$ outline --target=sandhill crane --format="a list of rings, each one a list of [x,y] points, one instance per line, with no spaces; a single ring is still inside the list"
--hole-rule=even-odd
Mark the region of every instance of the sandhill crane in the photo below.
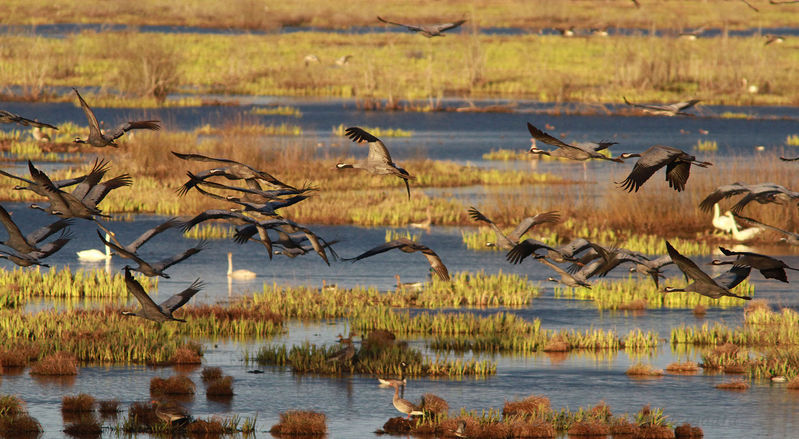
[[[194,178],[203,179],[213,176],[222,176],[230,180],[244,180],[250,189],[258,190],[262,189],[258,181],[262,181],[281,188],[292,189],[297,190],[297,189],[282,182],[265,171],[258,170],[247,165],[230,159],[209,157],[200,154],[186,153],[180,153],[172,151],[173,155],[184,160],[217,163],[221,166],[202,172],[194,173]],[[191,180],[178,190],[179,195],[185,194],[189,190],[197,183]]]
[[[544,212],[531,217],[527,217],[522,220],[513,231],[506,236],[496,225],[496,224],[480,212],[475,207],[470,207],[468,213],[473,220],[485,222],[495,232],[496,238],[496,243],[486,243],[487,246],[495,246],[500,249],[505,250],[512,249],[518,242],[525,233],[538,224],[559,222],[560,216],[557,211]]]
[[[548,266],[560,275],[560,280],[550,276],[547,280],[565,285],[571,287],[585,287],[590,289],[591,285],[588,283],[587,279],[598,273],[601,268],[605,263],[605,260],[598,259],[584,266],[579,270],[573,274],[571,274],[544,258],[539,258],[538,261]]]
[[[799,245],[799,234],[787,231],[761,222],[757,220],[739,215],[733,213],[732,215],[736,218],[744,220],[757,225],[785,235],[785,237],[779,239],[791,245]]]
[[[134,296],[140,304],[140,310],[133,312],[122,311],[122,315],[135,316],[158,322],[172,321],[185,322],[185,320],[176,318],[172,314],[190,300],[195,294],[201,290],[203,286],[203,282],[198,279],[193,282],[188,288],[172,296],[158,305],[152,299],[144,290],[141,284],[133,278],[130,267],[124,267],[125,277],[125,282],[128,292]]]
[[[757,253],[749,252],[738,252],[719,247],[722,253],[727,256],[735,256],[736,260],[726,261],[715,259],[712,262],[713,265],[733,264],[735,266],[746,266],[757,269],[766,279],[776,279],[788,284],[787,276],[785,270],[786,268],[792,270],[799,271],[799,269],[789,266],[784,262],[773,257]]]
[[[668,253],[671,258],[681,271],[693,282],[682,288],[667,287],[662,291],[666,293],[682,291],[687,292],[694,292],[712,298],[717,299],[723,296],[729,296],[747,300],[753,299],[748,296],[743,296],[730,292],[730,289],[737,285],[748,276],[750,267],[733,267],[733,270],[727,272],[716,278],[712,278],[698,267],[695,263],[688,258],[682,255],[666,240],[666,245]]]
[[[450,277],[447,269],[437,254],[433,250],[428,247],[406,238],[399,238],[399,239],[391,241],[373,248],[353,258],[343,259],[344,260],[355,262],[362,259],[384,252],[394,249],[398,249],[406,253],[412,253],[418,251],[422,253],[428,261],[433,272],[442,280],[449,281]]]
[[[24,126],[30,126],[38,128],[50,128],[58,131],[58,127],[45,123],[39,122],[35,120],[29,119],[4,110],[0,110],[0,123],[8,124],[15,123]]]
[[[81,96],[77,89],[73,88],[79,100],[89,124],[90,134],[85,140],[78,137],[74,139],[74,143],[83,144],[88,144],[95,147],[118,146],[115,141],[129,130],[137,129],[160,130],[159,120],[134,121],[130,121],[117,127],[116,129],[105,134],[101,131],[99,123],[93,111]]]
[[[21,231],[8,212],[3,206],[0,206],[0,222],[5,228],[8,234],[8,239],[0,242],[2,244],[13,249],[21,255],[28,255],[37,259],[46,257],[58,250],[60,246],[54,249],[53,243],[46,244],[41,247],[37,246],[40,242],[57,232],[61,231],[73,223],[71,219],[62,219],[46,226],[41,227],[23,236]]]
[[[740,213],[747,204],[753,201],[756,201],[761,204],[774,203],[781,203],[795,200],[799,200],[799,192],[792,191],[780,185],[773,183],[762,183],[750,185],[743,183],[737,182],[727,185],[719,186],[711,193],[700,202],[699,207],[706,212],[709,211],[711,206],[719,201],[736,195],[745,194],[730,210],[734,213]]]
[[[671,187],[679,192],[683,190],[690,174],[690,165],[694,165],[702,167],[708,167],[713,163],[697,161],[695,157],[677,148],[661,145],[656,145],[649,148],[644,153],[624,153],[619,156],[624,159],[634,157],[640,157],[633,169],[626,179],[620,183],[622,189],[630,192],[638,190],[655,172],[666,165],[666,179]]]
[[[697,99],[693,99],[688,101],[662,105],[648,105],[632,103],[623,97],[625,104],[633,107],[640,108],[645,112],[657,115],[668,116],[682,115],[683,116],[693,116],[693,114],[683,112],[692,107],[701,100]]]
[[[111,242],[105,240],[99,230],[97,232],[98,236],[104,244],[109,246],[122,257],[130,259],[136,262],[138,266],[130,269],[138,271],[147,276],[160,276],[166,278],[171,277],[162,271],[167,268],[186,259],[202,250],[206,246],[206,242],[202,241],[196,246],[188,249],[171,257],[163,259],[154,263],[150,263],[144,260],[135,253],[129,251],[123,247]]]
[[[345,169],[349,168],[362,169],[376,175],[393,175],[402,179],[405,183],[409,200],[410,198],[410,192],[408,180],[416,178],[409,174],[406,170],[396,165],[392,160],[388,150],[381,140],[359,127],[350,127],[345,130],[346,136],[357,143],[367,142],[369,147],[369,152],[366,160],[349,164],[345,163],[339,163],[336,165],[337,169]]]
[[[424,25],[406,24],[390,21],[378,16],[378,20],[384,23],[402,27],[404,27],[410,31],[414,32],[418,32],[427,38],[431,38],[437,36],[444,36],[443,32],[456,28],[466,22],[465,18],[454,22],[448,23]]]
[[[617,142],[601,142],[597,143],[585,142],[569,144],[564,142],[537,128],[528,122],[527,124],[528,130],[533,138],[538,141],[558,147],[556,150],[548,151],[537,148],[534,141],[529,151],[530,153],[547,155],[553,157],[582,161],[590,159],[599,159],[622,163],[622,159],[618,157],[609,157],[597,152],[607,148]]]
[[[551,252],[558,253],[558,250],[540,241],[531,238],[523,241],[517,244],[507,253],[506,258],[511,263],[516,264],[520,263],[528,256],[533,255],[537,259],[543,258],[545,256],[534,253],[540,249],[545,249]]]

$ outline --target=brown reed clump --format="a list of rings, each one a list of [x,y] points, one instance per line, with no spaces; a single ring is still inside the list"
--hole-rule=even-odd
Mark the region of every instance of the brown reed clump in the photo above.
[[[494,439],[506,438],[510,436],[511,430],[511,425],[506,423],[491,422],[482,425],[482,431],[476,436],[481,438]]]
[[[27,366],[29,362],[38,359],[41,350],[37,344],[31,343],[30,344],[23,343],[15,345],[13,350],[4,349],[0,349],[0,363],[6,368],[21,368]]]
[[[753,299],[755,300],[748,301],[744,309],[745,314],[756,313],[754,312],[770,311],[770,308],[767,299]]]
[[[703,433],[702,429],[698,427],[694,427],[687,423],[682,424],[682,425],[675,427],[674,434],[676,439],[697,439],[703,437]]]
[[[637,311],[646,310],[648,304],[645,299],[636,299],[619,305],[618,310],[628,310]]]
[[[200,354],[196,348],[189,346],[183,346],[178,348],[172,356],[166,363],[173,364],[201,364],[202,360]]]
[[[206,395],[208,396],[223,397],[234,396],[233,387],[233,376],[226,376],[216,380],[208,384],[206,390]]]
[[[611,434],[615,437],[620,437],[632,435],[636,435],[639,430],[639,426],[631,422],[624,418],[614,418],[611,422],[609,426]]]
[[[787,390],[788,389],[795,390],[799,390],[799,376],[792,378],[786,385]]]
[[[36,437],[43,431],[41,425],[36,419],[25,413],[14,416],[4,416],[0,417],[0,437],[6,438],[15,437]]]
[[[437,431],[441,436],[449,438],[452,437],[456,437],[455,432],[457,430],[459,422],[464,422],[465,426],[463,432],[464,437],[477,437],[477,434],[480,430],[480,425],[474,417],[470,416],[463,416],[456,418],[449,418],[441,421],[438,425]]]
[[[2,395],[0,398],[0,417],[11,416],[17,416],[24,413],[24,405],[23,401],[19,398],[13,395]]]
[[[129,406],[127,419],[123,425],[124,430],[128,432],[135,432],[150,431],[153,426],[160,423],[161,421],[157,416],[153,405],[148,402],[135,402]]]
[[[745,364],[729,364],[731,365],[726,365],[722,368],[724,373],[733,374],[743,374],[747,372],[747,365]]]
[[[570,344],[559,336],[554,336],[556,337],[551,338],[543,348],[543,352],[568,352],[571,348]]]
[[[195,384],[188,377],[181,375],[176,375],[166,379],[159,377],[152,378],[150,384],[150,392],[151,396],[166,395],[193,395],[195,392]]]
[[[654,368],[652,365],[640,363],[637,363],[629,367],[625,374],[632,376],[663,376],[663,370]]]
[[[707,311],[707,307],[701,304],[697,304],[693,309],[693,314],[697,317],[702,317],[706,315]]]
[[[697,363],[690,361],[685,362],[678,362],[672,363],[667,366],[665,370],[671,373],[685,374],[690,373],[694,373],[698,371],[699,367]]]
[[[396,417],[388,419],[382,428],[382,432],[389,434],[406,434],[412,431],[416,424],[416,420],[409,419],[402,417]]]
[[[204,367],[201,373],[201,380],[206,384],[214,381],[219,379],[223,377],[222,369],[218,367]]]
[[[396,337],[393,333],[387,330],[379,329],[373,331],[369,333],[366,339],[364,340],[363,345],[365,349],[383,349],[388,347],[394,344]]]
[[[62,399],[62,404],[61,408],[62,412],[91,412],[94,408],[95,398],[87,394],[82,393],[75,396],[64,396]]]
[[[198,419],[190,423],[186,427],[186,432],[190,435],[217,435],[226,433],[226,430],[221,419],[217,417],[213,417],[206,420]]]
[[[271,433],[282,435],[322,435],[326,433],[326,417],[324,413],[309,411],[294,410],[296,411],[288,411],[280,414],[280,419],[279,423],[274,425],[270,430]]]
[[[67,375],[77,375],[78,371],[77,364],[77,360],[75,356],[66,352],[57,352],[46,356],[45,356],[31,367],[30,375],[37,375],[60,376]]]
[[[101,424],[93,414],[80,416],[77,421],[69,423],[65,426],[64,432],[71,436],[84,438],[93,437],[100,437],[102,433],[102,428]]]
[[[750,384],[742,379],[737,379],[721,383],[716,385],[715,388],[719,389],[728,390],[737,390],[741,391],[749,389]]]
[[[422,402],[421,406],[424,411],[437,415],[445,414],[449,411],[449,406],[447,402],[442,398],[438,396],[431,393],[427,393],[422,396]]]
[[[512,418],[509,424],[511,438],[554,438],[557,432],[551,422],[543,420],[532,420],[524,418]],[[473,436],[467,435],[468,438]]]
[[[610,430],[605,423],[595,420],[584,420],[575,423],[569,428],[568,433],[571,436],[605,436],[610,434]]]
[[[119,401],[116,399],[112,399],[110,400],[102,400],[98,401],[98,410],[103,417],[107,417],[116,416],[117,413],[119,413]]]
[[[522,417],[527,416],[534,418],[542,414],[550,412],[550,401],[546,396],[532,395],[520,401],[506,401],[503,407],[503,417],[518,416]]]
[[[674,439],[674,431],[667,426],[659,425],[644,425],[639,427],[633,437],[635,439]]]

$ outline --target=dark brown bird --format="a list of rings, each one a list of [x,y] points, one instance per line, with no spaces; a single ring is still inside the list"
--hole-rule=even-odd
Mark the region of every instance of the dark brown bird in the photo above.
[[[708,274],[703,271],[692,261],[688,258],[682,255],[666,240],[666,245],[668,253],[671,258],[685,276],[693,281],[685,287],[681,288],[667,287],[663,290],[665,293],[674,292],[694,292],[715,299],[725,296],[729,296],[751,301],[751,296],[743,296],[730,292],[730,289],[735,287],[747,277],[751,268],[747,267],[733,267],[733,269],[715,278],[711,278]]]
[[[71,219],[61,219],[49,225],[41,227],[26,235],[23,235],[17,224],[13,221],[10,215],[6,209],[0,206],[0,222],[5,228],[8,234],[8,239],[0,243],[13,249],[17,252],[23,255],[28,255],[38,259],[46,257],[58,250],[60,247],[54,249],[54,243],[50,243],[40,247],[36,246],[43,240],[57,232],[61,231],[73,223]]]
[[[29,126],[41,128],[50,128],[55,130],[59,129],[55,126],[26,118],[20,116],[4,110],[0,110],[0,123],[6,123],[4,124],[15,123],[24,126]]]
[[[786,264],[782,261],[766,255],[750,252],[738,252],[719,247],[722,253],[726,256],[736,256],[736,260],[725,261],[714,259],[712,265],[718,265],[733,264],[734,267],[750,267],[759,270],[764,277],[768,279],[776,279],[788,284],[787,276],[785,270],[786,268],[792,270],[799,271],[799,269],[791,267]]]
[[[410,31],[414,32],[418,32],[428,38],[431,38],[437,36],[444,36],[442,32],[456,28],[462,25],[467,20],[459,20],[451,23],[447,23],[427,25],[422,25],[406,24],[389,21],[378,16],[378,20],[384,23],[402,27],[404,27]]]
[[[82,108],[88,120],[90,132],[87,139],[75,138],[73,143],[84,144],[88,144],[95,147],[118,146],[114,141],[128,131],[136,129],[160,130],[159,120],[135,121],[131,121],[121,125],[114,130],[104,135],[100,129],[100,125],[93,111],[81,96],[76,88],[73,88],[80,102]]]
[[[661,145],[654,145],[642,153],[624,153],[619,156],[624,159],[634,157],[640,157],[633,169],[626,179],[620,183],[622,189],[630,192],[638,190],[655,172],[666,165],[666,179],[672,188],[679,192],[683,190],[689,177],[691,164],[703,167],[710,167],[713,163],[697,161],[695,157],[677,148]]]
[[[393,175],[400,178],[404,181],[409,199],[410,199],[410,192],[408,180],[416,178],[409,174],[406,170],[396,165],[392,160],[389,151],[382,141],[359,127],[350,127],[345,130],[346,135],[352,140],[357,143],[368,143],[369,151],[366,161],[358,161],[352,164],[340,163],[336,165],[337,169],[344,169],[349,168],[362,169],[376,175]]]
[[[433,250],[428,247],[406,238],[399,238],[376,247],[363,253],[356,257],[342,260],[355,262],[362,259],[381,253],[394,249],[398,249],[406,253],[411,253],[419,251],[426,257],[433,271],[441,280],[449,281],[450,277],[447,269],[437,254]]]
[[[127,291],[137,299],[141,306],[139,310],[135,312],[122,311],[122,315],[135,316],[158,322],[172,321],[185,322],[185,320],[173,317],[173,313],[187,302],[197,293],[203,288],[203,282],[198,279],[193,282],[188,288],[170,297],[159,305],[155,303],[149,295],[144,290],[140,283],[132,276],[130,267],[125,266],[125,282]]]

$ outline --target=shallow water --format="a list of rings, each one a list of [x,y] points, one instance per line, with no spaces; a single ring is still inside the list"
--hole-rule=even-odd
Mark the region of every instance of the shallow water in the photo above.
[[[524,122],[555,125],[547,131],[576,140],[611,138],[621,143],[614,150],[638,152],[657,142],[688,148],[700,137],[719,141],[719,151],[707,158],[721,161],[729,154],[755,158],[754,145],[765,145],[768,151],[781,151],[786,136],[796,133],[796,121],[775,119],[741,120],[736,119],[597,116],[556,116],[527,113],[425,113],[359,112],[352,101],[323,101],[263,98],[239,106],[172,108],[152,110],[96,109],[101,120],[118,121],[140,116],[161,118],[168,129],[192,129],[206,123],[217,125],[243,116],[262,123],[294,123],[303,127],[302,143],[321,144],[320,155],[352,147],[348,140],[332,135],[331,127],[342,124],[400,128],[414,131],[413,137],[384,139],[397,159],[422,156],[478,165],[524,169],[532,165],[526,162],[496,163],[483,161],[481,155],[495,146],[523,150],[530,146]],[[746,437],[790,437],[798,426],[799,394],[762,380],[744,393],[720,391],[712,386],[731,377],[722,375],[671,376],[642,380],[628,378],[623,371],[639,358],[623,352],[594,354],[574,353],[565,358],[541,354],[528,357],[496,356],[498,374],[485,380],[414,380],[408,387],[405,397],[417,401],[422,393],[434,393],[449,401],[453,414],[461,407],[468,409],[501,408],[504,401],[536,394],[548,395],[554,408],[586,406],[605,400],[615,413],[635,413],[645,404],[663,408],[673,422],[687,422],[702,427],[707,438]],[[234,378],[236,395],[229,404],[207,401],[203,395],[198,369],[190,375],[199,387],[198,395],[187,406],[195,416],[232,413],[248,416],[257,415],[259,432],[275,423],[280,412],[293,409],[314,409],[328,414],[329,437],[366,437],[397,413],[390,404],[392,391],[378,388],[373,377],[298,377],[285,370],[265,368],[266,374],[255,375],[245,372],[257,366],[242,363],[244,352],[254,352],[267,341],[240,342],[218,340],[205,342],[204,366],[218,366]],[[210,303],[261,290],[263,284],[322,286],[323,281],[343,287],[362,285],[387,290],[394,288],[397,273],[405,283],[427,279],[429,266],[422,255],[392,251],[354,263],[332,263],[329,268],[315,254],[293,259],[277,256],[269,261],[263,248],[253,243],[241,247],[229,240],[211,241],[207,249],[166,271],[172,278],[159,280],[159,292],[169,296],[199,277],[208,285],[193,300]],[[657,331],[663,339],[674,326],[720,321],[737,326],[744,316],[740,308],[712,309],[700,321],[687,309],[648,310],[642,313],[600,311],[589,301],[555,299],[543,265],[528,261],[516,266],[506,262],[503,253],[469,251],[462,242],[460,227],[433,227],[429,232],[411,231],[439,254],[451,272],[484,270],[527,274],[543,291],[527,308],[506,310],[531,320],[537,318],[549,329],[614,329],[622,334],[634,328]],[[99,399],[119,398],[123,407],[149,398],[148,385],[151,377],[173,375],[172,369],[153,369],[140,366],[84,366],[72,384],[41,383],[25,373],[1,377],[0,392],[18,394],[26,401],[31,414],[43,423],[47,437],[61,437],[60,397],[86,391]],[[452,196],[478,205],[496,196],[550,197],[554,205],[565,192],[591,199],[622,172],[608,163],[571,164],[547,161],[536,163],[537,169],[588,183],[566,186],[556,193],[538,187],[509,189],[473,187],[424,190],[430,194]],[[308,225],[324,239],[342,241],[334,247],[342,257],[351,257],[385,241],[385,228]],[[100,246],[94,223],[76,219],[73,241],[46,261],[56,267],[105,269],[105,264],[80,264],[74,252]],[[346,321],[288,324],[288,333],[272,342],[334,344],[336,333],[347,333]],[[85,124],[82,113],[73,104],[0,103],[0,108],[56,123],[70,121]],[[757,298],[767,298],[770,303],[799,309],[799,301],[791,285],[752,275]],[[146,258],[160,259],[196,244],[173,229],[145,244],[139,252]],[[124,244],[167,218],[141,214],[129,222],[106,222]],[[3,203],[25,233],[54,219],[19,203]],[[277,103],[295,105],[304,113],[302,119],[248,115],[252,106]],[[672,361],[699,360],[700,352],[674,353],[667,344],[643,361],[662,368]],[[233,252],[235,268],[246,268],[259,274],[253,282],[227,281],[225,252]],[[791,248],[776,246],[757,250],[781,257],[791,266],[799,266],[799,257]],[[795,114],[795,110],[779,108],[746,108],[734,110],[782,117]],[[127,262],[114,255],[107,268],[117,273]],[[41,299],[28,307],[32,310],[64,305]],[[486,315],[505,309],[473,309],[466,311]],[[3,168],[25,176],[25,167],[8,165]],[[705,106],[702,110],[719,114],[727,109]],[[609,278],[627,277],[625,271],[616,271]],[[424,340],[411,340],[412,345],[423,348]],[[676,268],[669,267],[668,276],[677,276]],[[269,139],[265,143],[282,145],[281,140]],[[699,128],[711,131],[707,136],[698,134]],[[696,258],[703,265],[710,255]],[[10,267],[7,261],[0,260],[0,267]],[[519,107],[536,108],[532,102]]]

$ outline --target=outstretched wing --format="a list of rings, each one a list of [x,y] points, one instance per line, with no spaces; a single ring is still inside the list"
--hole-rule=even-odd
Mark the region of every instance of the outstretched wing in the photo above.
[[[514,240],[509,239],[498,227],[494,222],[473,207],[469,208],[468,212],[471,218],[476,221],[482,221],[489,225],[496,235],[497,242],[496,244],[501,248],[510,248],[516,245],[518,240],[521,235]]]
[[[204,287],[204,283],[199,279],[196,279],[188,288],[172,296],[160,304],[161,308],[171,313],[178,309],[186,303]]]
[[[683,273],[695,282],[704,282],[712,284],[716,283],[708,274],[703,271],[690,259],[682,255],[667,241],[666,242],[667,252],[674,262]]]
[[[386,20],[379,16],[377,16],[378,20],[384,23],[390,24],[407,28],[408,29],[415,32],[418,32],[423,30],[421,26],[415,25],[405,24]]]
[[[76,88],[73,87],[84,113],[87,118],[89,124],[90,132],[90,137],[98,136],[100,137],[102,136],[99,123],[93,111],[82,97]]]
[[[125,282],[128,292],[136,297],[143,309],[147,309],[158,313],[162,313],[161,309],[144,290],[141,285],[132,275],[129,267],[125,267]]]
[[[367,142],[369,146],[369,152],[367,160],[385,163],[393,163],[389,152],[387,148],[381,140],[359,127],[350,127],[345,130],[346,136],[356,143],[360,143]]]
[[[516,242],[531,228],[539,224],[548,223],[558,223],[561,217],[557,211],[551,211],[538,214],[534,216],[524,218],[519,224],[508,236],[509,239]]]

